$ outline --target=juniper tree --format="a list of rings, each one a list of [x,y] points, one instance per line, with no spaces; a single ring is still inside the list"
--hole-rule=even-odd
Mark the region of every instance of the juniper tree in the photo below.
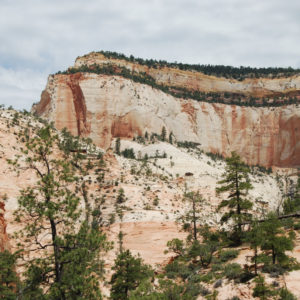
[[[100,230],[100,221],[99,207],[95,204],[95,211],[91,211],[91,207],[86,207],[85,211],[80,209],[80,197],[82,193],[86,201],[88,196],[87,192],[89,183],[85,179],[88,169],[84,167],[85,160],[78,157],[75,165],[71,155],[64,155],[58,150],[63,148],[59,137],[54,129],[49,125],[38,130],[34,136],[28,138],[23,153],[26,158],[24,169],[30,169],[35,173],[38,179],[33,185],[21,190],[21,194],[18,200],[19,207],[15,213],[16,221],[24,224],[24,228],[15,235],[20,241],[19,246],[26,253],[34,253],[25,259],[25,286],[22,292],[22,298],[28,299],[100,299],[101,295],[99,285],[99,280],[103,270],[103,263],[100,257],[100,252],[108,249],[105,235]],[[11,162],[17,168],[23,168],[16,162]],[[80,153],[78,147],[75,152]]]
[[[237,242],[239,243],[241,240],[243,223],[251,219],[251,214],[249,211],[253,205],[246,197],[248,190],[253,187],[249,181],[249,169],[241,160],[240,156],[234,152],[232,152],[230,157],[226,159],[226,164],[225,173],[222,175],[223,179],[217,183],[221,186],[216,189],[218,194],[222,193],[229,192],[228,198],[224,200],[223,199],[218,208],[219,209],[227,208],[228,209],[223,215],[221,219],[222,223],[232,220],[235,225],[235,231],[237,235]]]

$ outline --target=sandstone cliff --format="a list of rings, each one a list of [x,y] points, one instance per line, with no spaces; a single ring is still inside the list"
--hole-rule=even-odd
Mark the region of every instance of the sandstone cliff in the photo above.
[[[169,86],[173,86],[185,88],[189,90],[198,90],[204,92],[222,92],[237,93],[261,97],[274,95],[291,93],[300,96],[300,75],[296,75],[292,76],[273,79],[265,78],[247,78],[241,81],[233,79],[229,79],[222,77],[217,77],[209,75],[206,75],[200,72],[179,69],[165,66],[161,67],[150,67],[146,65],[142,65],[137,62],[132,62],[122,59],[109,58],[101,53],[93,52],[91,53],[77,58],[74,67],[77,68],[83,66],[102,65],[111,64],[109,65],[121,66],[133,71],[147,74],[154,78],[157,83]]]
[[[137,83],[119,76],[113,76],[88,73],[78,73],[69,75],[50,75],[46,89],[42,94],[41,101],[32,108],[37,114],[54,122],[58,129],[65,127],[73,134],[77,134],[91,138],[99,147],[109,148],[113,137],[119,137],[131,139],[135,136],[154,133],[160,133],[164,125],[168,133],[172,132],[178,141],[191,141],[200,143],[203,150],[228,156],[231,151],[237,151],[248,164],[255,165],[287,167],[295,167],[300,166],[300,106],[296,104],[277,107],[250,107],[200,102],[177,98],[144,84]],[[290,89],[292,84],[294,91],[300,88],[300,76],[296,78],[277,79],[271,80],[263,79],[254,81],[261,87],[260,91],[286,91]],[[205,80],[195,79],[202,89],[204,83],[209,89],[234,91],[239,90],[254,92],[258,88],[254,83],[236,82],[245,85],[236,88],[232,80],[215,78],[215,83],[211,85]],[[192,85],[194,81],[187,77],[185,83],[180,79],[181,84]],[[173,75],[168,73],[168,80],[174,81]],[[166,74],[156,73],[161,75],[161,81]],[[78,59],[76,64],[82,63],[82,59]]]

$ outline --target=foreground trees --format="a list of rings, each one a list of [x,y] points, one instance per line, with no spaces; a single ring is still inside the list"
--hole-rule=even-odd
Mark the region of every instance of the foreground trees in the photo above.
[[[236,236],[236,242],[239,243],[241,242],[242,234],[242,229],[243,223],[251,220],[251,214],[249,211],[253,205],[246,197],[248,190],[253,187],[249,181],[249,168],[245,165],[243,163],[238,155],[233,151],[230,157],[226,159],[226,164],[225,172],[222,180],[218,182],[221,186],[216,189],[218,194],[226,192],[229,192],[228,198],[222,201],[220,205],[219,204],[219,209],[227,208],[228,210],[223,215],[220,222],[227,222],[231,220],[235,225],[234,232]]]
[[[0,252],[0,299],[11,300],[17,299],[16,298],[16,291],[19,287],[19,280],[15,271],[15,265],[17,257],[17,255],[16,254],[12,254],[8,251],[6,250],[2,252]]]
[[[115,261],[113,269],[115,271],[111,279],[111,299],[116,300],[124,300],[129,299],[130,293],[136,289],[141,283],[149,278],[153,274],[149,266],[145,265],[140,257],[134,257],[128,249],[119,253]]]
[[[94,210],[87,204],[84,211],[80,207],[80,195],[87,201],[89,182],[84,178],[92,167],[90,161],[86,162],[85,156],[78,155],[81,151],[78,143],[72,143],[62,144],[60,138],[51,126],[47,125],[36,132],[33,137],[25,136],[26,144],[23,153],[26,157],[25,166],[21,167],[17,161],[11,162],[16,169],[30,169],[37,175],[38,181],[32,186],[22,190],[19,200],[19,208],[15,213],[16,221],[26,225],[15,237],[24,242],[18,246],[23,250],[23,257],[26,267],[24,284],[19,292],[21,299],[101,299],[99,282],[103,269],[100,251],[106,251],[109,246],[104,235],[100,229],[99,209],[96,205]],[[78,148],[71,151],[68,146],[77,144]],[[58,149],[65,150],[65,156]],[[74,160],[72,153],[77,156]],[[32,253],[28,257],[25,253]]]

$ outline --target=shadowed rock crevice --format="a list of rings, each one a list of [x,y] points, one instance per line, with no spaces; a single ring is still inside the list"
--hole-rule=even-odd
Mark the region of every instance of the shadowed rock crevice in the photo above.
[[[77,127],[78,135],[84,135],[88,133],[87,122],[87,110],[84,96],[81,88],[79,84],[81,78],[81,74],[76,74],[72,76],[70,76],[70,80],[67,83],[71,90],[73,95],[73,99],[75,111],[76,113]]]

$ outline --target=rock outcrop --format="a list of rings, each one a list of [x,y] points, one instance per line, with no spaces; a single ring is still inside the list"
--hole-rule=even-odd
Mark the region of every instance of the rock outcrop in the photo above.
[[[9,248],[8,241],[8,236],[6,230],[6,226],[7,226],[4,218],[5,208],[5,206],[3,202],[0,202],[0,252],[4,250]]]
[[[141,65],[137,62],[133,62],[120,59],[108,58],[101,53],[93,52],[91,53],[77,58],[74,67],[77,68],[82,66],[103,65],[107,64],[124,67],[132,71],[147,74],[154,78],[157,83],[169,86],[174,86],[188,89],[189,90],[198,90],[204,92],[222,92],[237,93],[261,97],[266,96],[291,93],[295,95],[300,95],[300,76],[298,75],[273,79],[263,78],[248,78],[241,81],[233,79],[229,79],[222,77],[217,77],[194,71],[181,70],[177,68],[163,67],[150,67],[145,65]]]
[[[77,73],[69,75],[50,75],[47,86],[42,94],[41,101],[32,108],[37,114],[54,122],[58,129],[66,128],[73,134],[89,137],[100,147],[109,148],[114,137],[131,138],[147,133],[156,133],[160,134],[163,126],[179,141],[191,141],[199,143],[204,151],[218,153],[227,156],[233,151],[237,151],[248,164],[255,165],[287,167],[300,167],[300,105],[296,104],[277,107],[250,107],[202,102],[177,98],[144,84],[137,83],[119,76],[103,75],[88,73]]]

